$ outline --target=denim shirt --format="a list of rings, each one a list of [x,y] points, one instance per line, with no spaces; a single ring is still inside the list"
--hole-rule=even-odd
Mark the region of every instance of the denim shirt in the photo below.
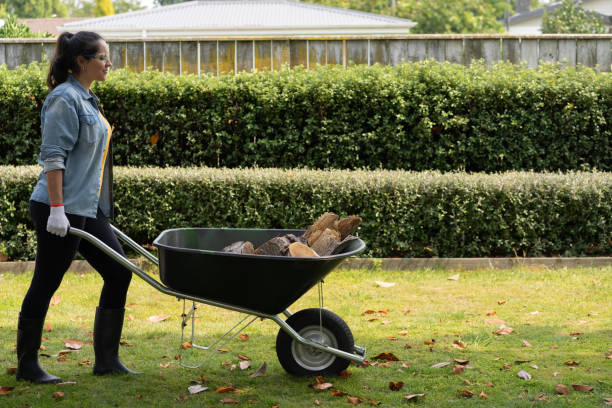
[[[110,147],[110,127],[98,108],[96,96],[87,92],[84,87],[71,74],[66,81],[59,85],[50,92],[43,105],[41,112],[42,142],[38,162],[43,168],[30,199],[50,205],[45,172],[57,169],[63,169],[63,202],[66,213],[95,218],[99,206],[106,217],[112,217],[112,165]]]

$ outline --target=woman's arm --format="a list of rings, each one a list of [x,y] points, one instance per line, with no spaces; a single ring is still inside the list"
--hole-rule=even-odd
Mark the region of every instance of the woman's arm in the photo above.
[[[46,172],[46,176],[47,186],[50,202],[51,205],[59,204],[63,204],[63,169],[57,169]]]

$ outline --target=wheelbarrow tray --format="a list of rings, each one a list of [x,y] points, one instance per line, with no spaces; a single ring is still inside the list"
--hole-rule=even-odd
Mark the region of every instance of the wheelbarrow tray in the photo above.
[[[288,234],[301,235],[305,230],[196,228],[177,228],[163,231],[153,242],[158,249],[160,279],[166,286],[179,292],[267,314],[273,315],[280,314],[348,257],[365,250],[365,243],[359,239],[352,241],[341,253],[329,256],[304,258],[278,256],[237,254],[222,252],[222,248],[238,241],[250,241],[255,248],[272,238]]]

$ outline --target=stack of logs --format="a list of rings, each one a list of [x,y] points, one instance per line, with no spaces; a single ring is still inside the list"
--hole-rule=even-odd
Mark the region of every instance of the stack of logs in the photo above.
[[[239,241],[225,247],[222,251],[231,253],[302,257],[310,257],[334,255],[343,251],[349,243],[357,238],[351,235],[362,222],[361,217],[351,216],[341,219],[334,213],[326,212],[299,237],[289,234],[273,238],[256,248],[248,241]]]

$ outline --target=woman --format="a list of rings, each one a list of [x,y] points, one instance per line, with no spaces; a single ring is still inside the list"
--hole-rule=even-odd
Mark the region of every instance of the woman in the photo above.
[[[123,323],[125,301],[132,273],[91,244],[67,233],[70,226],[85,230],[98,238],[122,255],[122,249],[107,220],[112,214],[112,167],[110,147],[111,128],[104,116],[98,99],[90,88],[93,81],[104,81],[111,66],[108,44],[98,34],[91,32],[80,32],[73,34],[65,32],[59,36],[47,79],[47,84],[51,90],[41,110],[42,143],[38,161],[43,168],[30,199],[30,214],[35,226],[37,238],[37,253],[34,274],[30,287],[24,299],[19,317],[17,341],[18,369],[15,377],[38,383],[52,383],[62,381],[59,377],[47,373],[37,362],[43,326],[51,297],[59,286],[77,251],[99,272],[104,282],[94,322],[94,343],[95,361],[93,372],[97,375],[112,373],[134,373],[123,365],[117,356]]]

